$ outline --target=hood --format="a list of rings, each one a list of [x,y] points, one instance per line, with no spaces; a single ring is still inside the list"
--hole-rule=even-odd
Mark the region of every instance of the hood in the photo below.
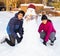
[[[14,17],[18,18],[18,13],[16,13]]]

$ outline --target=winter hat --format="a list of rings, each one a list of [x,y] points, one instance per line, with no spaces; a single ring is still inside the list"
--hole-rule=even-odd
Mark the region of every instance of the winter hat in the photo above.
[[[30,4],[28,7],[28,8],[32,8],[35,9],[35,5],[34,4]]]
[[[41,20],[48,20],[48,19],[46,15],[42,15]]]

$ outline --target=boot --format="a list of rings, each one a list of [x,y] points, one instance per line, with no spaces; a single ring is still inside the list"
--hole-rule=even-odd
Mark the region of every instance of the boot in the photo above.
[[[50,45],[53,46],[54,45],[54,41],[51,41]]]
[[[46,47],[47,46],[46,43],[46,41],[43,41],[43,43]]]

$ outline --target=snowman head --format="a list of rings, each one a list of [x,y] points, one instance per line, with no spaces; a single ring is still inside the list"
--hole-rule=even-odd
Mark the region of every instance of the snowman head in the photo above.
[[[25,15],[36,15],[35,9],[35,5],[33,4],[29,4],[28,9],[27,7],[27,11]]]
[[[29,5],[25,14],[25,19],[31,20],[29,19],[34,19],[36,15],[35,9],[35,5],[33,4],[29,4]]]

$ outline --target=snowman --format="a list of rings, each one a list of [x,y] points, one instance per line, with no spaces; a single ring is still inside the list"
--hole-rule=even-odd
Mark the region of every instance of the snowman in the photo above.
[[[34,45],[34,42],[35,44],[38,43],[39,37],[38,28],[37,21],[38,17],[35,11],[35,5],[33,4],[29,4],[29,5],[24,17],[24,21],[23,25],[24,29],[24,40],[28,46],[30,46]],[[27,40],[26,41],[26,39],[27,39]]]

